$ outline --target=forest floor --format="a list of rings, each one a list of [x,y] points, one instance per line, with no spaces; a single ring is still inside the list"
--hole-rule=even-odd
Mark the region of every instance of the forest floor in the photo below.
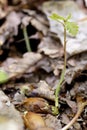
[[[87,5],[85,0],[38,0],[10,0],[0,0],[0,130],[62,130],[87,130]],[[58,114],[54,116],[53,110],[55,103],[55,91],[59,81],[60,77],[64,64],[64,49],[63,42],[64,34],[62,26],[58,23],[52,20],[50,17],[52,13],[56,13],[60,15],[65,17],[69,14],[73,15],[72,16],[71,20],[77,23],[79,28],[77,36],[73,37],[67,33],[67,44],[66,48],[67,58],[66,70],[63,83],[61,85],[60,92],[58,95],[59,100],[58,109]]]

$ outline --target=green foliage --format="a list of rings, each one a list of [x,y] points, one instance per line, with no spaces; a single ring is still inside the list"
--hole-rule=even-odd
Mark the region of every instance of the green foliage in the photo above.
[[[54,13],[49,17],[52,19],[57,21],[61,20],[65,20],[64,17],[61,16],[55,13]]]
[[[68,31],[71,35],[76,36],[76,35],[78,32],[78,25],[77,24],[73,22],[69,22],[67,21],[65,25],[66,26],[66,30],[68,30]]]
[[[70,22],[71,16],[71,14],[70,14],[65,18],[61,16],[56,14],[57,13],[54,13],[49,17],[54,20],[62,23],[64,27],[65,25],[66,29],[71,35],[76,36],[76,35],[78,32],[78,25],[74,22]]]
[[[2,70],[0,70],[0,84],[5,83],[7,80],[8,82],[8,76],[6,72]]]
[[[72,16],[70,13],[66,18],[66,21],[70,20]]]

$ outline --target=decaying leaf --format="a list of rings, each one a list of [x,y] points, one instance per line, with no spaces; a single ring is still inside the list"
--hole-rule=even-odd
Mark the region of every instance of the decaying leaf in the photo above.
[[[38,60],[39,61],[42,57],[40,54],[31,52],[32,53],[27,53],[23,55],[23,58],[17,59],[13,59],[9,58],[3,63],[1,68],[6,72],[7,72],[9,78],[7,79],[10,79],[14,77],[19,76],[25,72],[26,72],[26,70],[33,66],[34,64],[35,66],[35,62],[36,64]]]
[[[18,27],[21,22],[21,18],[20,15],[13,11],[14,12],[9,13],[9,14],[6,19],[6,22],[1,26],[0,31],[0,41],[4,44],[5,41],[10,37],[14,35],[17,35],[18,33]]]
[[[44,35],[47,35],[48,29],[48,28],[39,21],[37,21],[37,20],[33,18],[31,21],[31,24],[37,28],[35,29],[39,29],[38,30],[43,32]],[[38,27],[38,25],[39,25],[39,26]]]
[[[67,70],[66,72],[65,81],[69,84],[76,78],[80,76],[82,71],[83,71],[87,70],[87,65],[85,64],[81,64],[73,68]]]
[[[61,127],[60,119],[56,119],[58,118],[52,115],[48,114],[45,118],[46,125],[49,127],[51,127],[56,130],[61,130],[62,126]]]
[[[67,115],[67,114],[64,113],[61,115],[62,119],[62,123],[64,124],[68,124],[70,120],[69,119]]]
[[[75,91],[75,95],[79,95],[85,98],[87,98],[87,81],[83,81],[85,82],[78,82],[80,83],[76,82],[75,84],[73,89],[75,89],[72,91]]]
[[[32,92],[34,92],[32,93],[38,96],[40,96],[48,99],[54,101],[55,98],[54,93],[54,92],[50,86],[44,81],[40,81],[37,85],[38,86],[36,90],[35,88]]]
[[[68,61],[67,59],[68,64],[72,67],[75,67],[81,64],[87,64],[87,52],[83,52],[85,53],[81,53],[77,55],[75,55],[71,57],[69,57]]]
[[[38,51],[41,52],[45,52],[43,53],[49,56],[49,57],[54,58],[63,56],[63,49],[60,44],[59,40],[57,37],[56,39],[51,37],[47,37],[43,38],[39,46],[38,47]]]
[[[61,98],[61,100],[66,102],[71,109],[72,109],[73,113],[75,113],[77,109],[77,106],[75,102],[70,100],[66,98]]]

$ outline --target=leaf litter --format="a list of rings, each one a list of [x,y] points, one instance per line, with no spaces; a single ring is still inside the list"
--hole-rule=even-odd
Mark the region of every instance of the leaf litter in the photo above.
[[[32,116],[34,123],[38,124],[39,119],[44,120],[46,125],[40,128],[37,125],[37,130],[59,130],[65,130],[69,128],[75,130],[82,129],[86,130],[87,126],[86,118],[87,114],[86,110],[87,100],[87,66],[87,47],[86,42],[87,38],[86,37],[87,31],[86,26],[87,28],[87,16],[84,4],[81,8],[80,1],[74,1],[47,1],[49,2],[35,0],[33,5],[31,1],[19,0],[10,2],[6,0],[4,2],[1,0],[0,9],[0,23],[1,21],[0,28],[0,70],[4,72],[7,76],[5,81],[2,82],[2,79],[0,79],[1,87],[1,97],[0,95],[1,103],[1,107],[0,118],[1,122],[0,129],[5,129],[4,125],[9,128],[8,130],[10,130],[9,126],[12,124],[13,129],[16,130],[20,129],[21,130],[27,130],[26,126],[30,130],[35,128],[31,126],[31,122],[28,116],[25,116],[25,120],[29,119],[28,120],[30,124],[29,125],[25,125],[22,118],[24,114],[23,112],[25,111],[25,113],[33,111],[36,115],[38,111],[39,116],[37,120]],[[53,115],[52,110],[52,106],[54,105],[55,91],[60,75],[61,71],[63,68],[63,59],[64,55],[63,48],[63,30],[61,26],[52,21],[49,17],[53,11],[61,15],[65,16],[70,13],[72,14],[72,21],[78,22],[79,28],[79,32],[77,36],[73,37],[68,34],[67,41],[67,68],[64,82],[61,88],[61,91],[59,97],[59,114],[56,116]],[[33,52],[27,52],[27,51],[23,34],[22,25],[25,25],[29,37],[28,38],[30,41],[30,45]],[[44,106],[45,110],[41,105],[43,104],[38,101],[38,99],[43,99],[40,101],[45,101],[49,106]],[[28,101],[25,106],[25,110],[22,105],[24,101]],[[6,100],[2,104],[2,97]],[[35,99],[33,102],[33,97]],[[80,5],[80,9],[78,5]],[[40,105],[38,108],[38,104]]]

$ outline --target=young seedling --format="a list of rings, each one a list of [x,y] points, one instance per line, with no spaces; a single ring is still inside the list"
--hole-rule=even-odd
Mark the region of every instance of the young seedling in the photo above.
[[[51,19],[56,21],[60,23],[63,27],[64,29],[64,42],[63,40],[64,44],[64,65],[63,69],[61,73],[60,79],[57,86],[55,93],[55,101],[54,114],[58,114],[58,110],[59,98],[59,94],[61,86],[64,80],[64,77],[66,69],[66,32],[68,31],[72,36],[76,36],[76,35],[78,31],[78,25],[75,23],[70,21],[71,17],[71,14],[70,14],[65,18],[55,13],[53,13],[50,17]]]

